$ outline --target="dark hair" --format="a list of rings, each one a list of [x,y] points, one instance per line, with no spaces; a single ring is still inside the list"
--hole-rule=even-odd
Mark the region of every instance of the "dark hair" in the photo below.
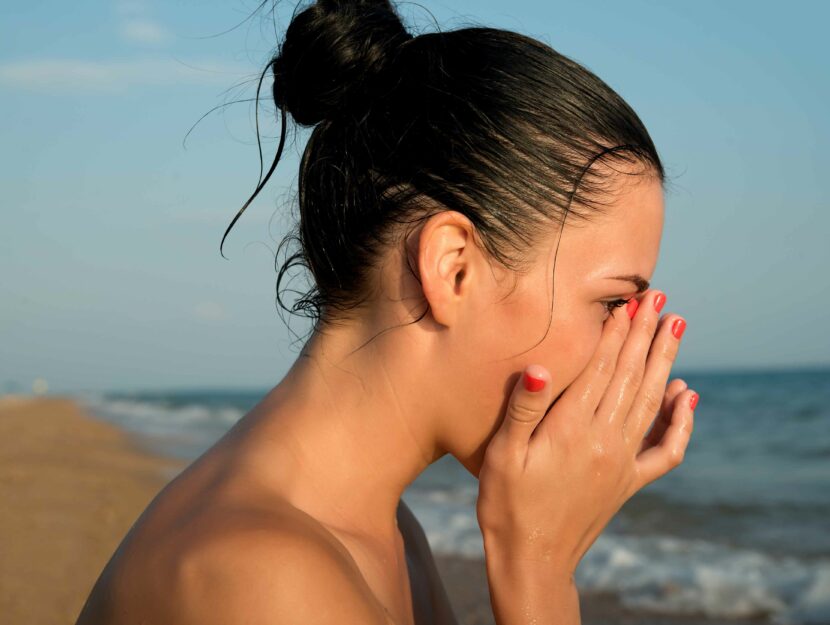
[[[297,240],[301,247],[278,269],[277,303],[290,313],[301,311],[324,324],[347,318],[370,295],[370,277],[380,251],[400,240],[398,224],[416,223],[441,210],[455,210],[470,219],[485,250],[506,267],[520,271],[535,241],[570,216],[582,221],[606,206],[602,199],[613,191],[608,173],[590,167],[598,161],[640,165],[636,175],[655,176],[665,185],[664,171],[653,142],[637,114],[612,88],[583,66],[536,39],[514,32],[482,26],[412,35],[405,28],[395,8],[386,0],[320,0],[293,16],[283,42],[259,78],[273,72],[273,98],[281,113],[282,135],[271,169],[225,231],[224,237],[273,172],[285,142],[287,112],[299,126],[315,126],[302,155],[298,185],[300,221],[278,246]],[[294,264],[309,270],[315,284],[288,309],[280,296],[280,282]]]

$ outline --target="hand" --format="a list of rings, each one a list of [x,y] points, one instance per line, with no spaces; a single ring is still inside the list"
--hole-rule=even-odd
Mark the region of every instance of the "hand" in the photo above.
[[[605,322],[598,347],[587,366],[553,404],[550,372],[538,363],[528,366],[516,382],[502,423],[488,445],[480,472],[477,516],[482,531],[487,557],[548,563],[556,571],[571,574],[612,517],[635,492],[681,464],[693,427],[693,408],[698,396],[680,379],[665,387],[681,341],[671,333],[679,316],[668,314],[660,320],[654,302],[660,291],[648,290],[642,297],[632,320],[624,308],[618,308]],[[544,381],[544,388],[534,392],[524,387],[525,376]]]

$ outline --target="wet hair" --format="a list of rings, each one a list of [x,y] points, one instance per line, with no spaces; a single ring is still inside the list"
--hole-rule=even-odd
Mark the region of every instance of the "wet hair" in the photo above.
[[[273,166],[227,228],[221,242],[273,172],[285,144],[287,113],[300,126],[313,128],[301,158],[298,181],[299,221],[280,243],[279,250],[292,241],[300,244],[278,270],[277,301],[283,309],[315,319],[318,327],[348,319],[373,292],[373,273],[382,252],[403,240],[413,227],[436,212],[450,209],[466,216],[475,227],[476,240],[495,261],[518,273],[533,257],[535,242],[563,226],[567,217],[580,222],[606,210],[614,187],[611,172],[653,177],[665,184],[664,168],[646,128],[631,107],[611,88],[587,68],[536,39],[512,31],[486,27],[470,27],[412,35],[405,27],[395,7],[386,0],[320,0],[294,13],[283,40],[259,78],[273,75],[273,99],[280,113],[282,133]],[[280,283],[295,264],[309,270],[314,284],[288,308],[280,295]],[[420,280],[407,256],[408,269]],[[591,167],[599,161],[612,167]]]

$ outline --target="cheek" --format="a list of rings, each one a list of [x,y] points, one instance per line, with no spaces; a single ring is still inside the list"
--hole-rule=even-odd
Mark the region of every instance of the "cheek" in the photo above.
[[[579,314],[565,315],[554,319],[545,341],[526,355],[546,366],[551,372],[557,395],[571,384],[584,369],[596,350],[602,333],[602,323],[594,315]]]
[[[486,340],[485,354],[507,358],[500,365],[496,365],[490,373],[496,377],[508,375],[531,363],[538,363],[548,368],[551,373],[557,394],[570,385],[583,370],[595,352],[601,336],[603,325],[602,316],[584,305],[564,299],[558,301],[550,318],[550,309],[541,304],[541,298],[524,302],[521,310],[509,309],[499,319],[493,318],[492,333]],[[550,319],[550,328],[546,327]]]
[[[590,360],[598,345],[603,327],[594,320],[589,323],[583,323],[564,331],[559,335],[563,337],[557,351],[557,364],[559,376],[558,380],[562,385],[563,389],[572,383],[583,370]]]

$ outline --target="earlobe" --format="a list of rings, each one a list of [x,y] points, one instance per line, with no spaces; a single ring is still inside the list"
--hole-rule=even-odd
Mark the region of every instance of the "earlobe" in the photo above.
[[[421,229],[418,247],[418,264],[423,292],[429,304],[433,318],[440,324],[450,326],[455,322],[464,292],[465,279],[470,277],[470,245],[472,241],[472,223],[463,215],[455,211],[444,211],[429,218]]]

